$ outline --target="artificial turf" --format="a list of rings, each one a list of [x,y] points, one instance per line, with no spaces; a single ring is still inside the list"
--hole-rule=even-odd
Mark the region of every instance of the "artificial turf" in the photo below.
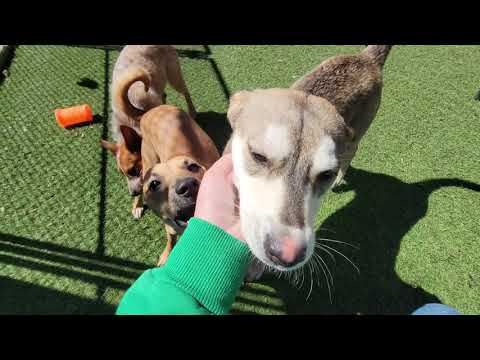
[[[347,255],[359,268],[360,274],[338,253],[321,253],[333,276],[332,299],[323,272],[318,268],[312,288],[308,270],[299,290],[287,280],[269,276],[243,288],[234,306],[234,313],[283,314],[309,313],[332,314],[406,314],[426,302],[444,302],[467,314],[480,314],[480,147],[479,136],[480,103],[473,98],[480,87],[480,46],[396,46],[392,51],[385,68],[383,101],[376,119],[366,136],[347,176],[347,184],[327,196],[317,218],[318,237],[348,242],[359,250],[340,243],[322,242]],[[18,46],[15,51],[7,76],[0,84],[0,249],[0,313],[31,314],[112,314],[125,290],[144,270],[154,265],[164,245],[163,229],[158,219],[150,212],[137,222],[130,215],[131,198],[127,194],[125,179],[117,172],[114,159],[99,147],[99,140],[109,135],[109,81],[118,50],[67,46]],[[322,60],[334,55],[359,51],[363,46],[183,46],[180,50],[181,65],[199,115],[198,121],[222,149],[230,131],[225,118],[229,95],[238,90],[288,86]],[[57,125],[52,110],[81,103],[90,103],[96,116],[94,125],[65,130]],[[183,99],[168,88],[168,102],[185,107]]]

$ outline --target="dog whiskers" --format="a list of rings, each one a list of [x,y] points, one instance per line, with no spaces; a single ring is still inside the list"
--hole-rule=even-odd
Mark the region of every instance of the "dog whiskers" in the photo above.
[[[325,267],[329,276],[330,282],[332,285],[333,287],[333,277],[328,267],[323,259],[318,253],[313,253],[314,257],[317,262],[317,264],[321,266],[323,264]],[[319,261],[321,262],[318,262]]]
[[[332,296],[331,292],[330,283],[324,268],[321,263],[317,263],[320,267],[322,271],[324,274],[326,281],[329,294],[330,303],[332,303]]]
[[[339,251],[327,245],[323,244],[322,247],[325,247],[331,250],[345,258],[357,271],[360,275],[360,271],[356,264],[353,263],[349,258]]]
[[[298,273],[296,271],[292,271],[290,272],[291,276],[291,277],[293,281],[293,285],[298,289]]]
[[[324,251],[329,254],[329,255],[335,264],[336,264],[336,260],[332,253],[327,249],[321,246],[317,246],[319,247],[315,247],[321,250],[319,251]],[[313,254],[316,255],[316,253]]]
[[[308,266],[309,264],[310,277],[311,281],[310,282],[310,289],[306,299],[308,300],[312,292],[313,288],[313,278],[312,269],[312,265],[309,261]]]
[[[325,228],[319,228],[318,231],[325,231],[330,232],[334,234],[335,234],[337,233],[333,230]]]
[[[302,279],[301,283],[300,288],[302,288],[304,283],[305,273],[303,266],[300,270],[301,270]]]
[[[332,291],[334,294],[335,290],[334,279],[332,274],[327,264],[319,254],[316,254],[325,267],[325,268],[327,271],[331,281]],[[332,296],[330,296],[330,301],[332,304]]]
[[[320,287],[320,280],[321,278],[320,273],[320,269],[321,269],[324,275],[325,279],[327,283],[327,287],[329,292],[329,298],[331,302],[332,300],[332,294],[330,285],[330,281],[332,281],[332,287],[333,285],[333,278],[331,279],[328,278],[323,266],[322,265],[318,260],[316,257],[312,257],[312,263],[314,271],[314,276],[316,272],[317,274],[317,286]]]
[[[356,246],[349,243],[337,240],[330,239],[326,238],[317,238],[316,240],[324,241],[329,242],[345,244],[346,245],[355,248],[357,250],[361,249],[360,248]],[[316,243],[315,246],[321,246],[320,244]]]

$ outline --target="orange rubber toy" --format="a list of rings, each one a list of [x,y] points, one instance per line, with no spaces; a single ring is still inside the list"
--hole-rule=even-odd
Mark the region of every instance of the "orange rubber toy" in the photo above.
[[[87,123],[91,123],[93,120],[93,115],[91,107],[88,105],[85,104],[63,109],[55,109],[55,116],[59,125],[63,128],[67,128],[76,125]]]

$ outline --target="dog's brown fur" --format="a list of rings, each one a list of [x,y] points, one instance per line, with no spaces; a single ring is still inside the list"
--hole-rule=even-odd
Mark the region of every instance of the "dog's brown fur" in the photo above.
[[[367,131],[376,115],[381,101],[383,82],[383,67],[392,46],[388,45],[369,45],[361,53],[354,55],[337,56],[326,60],[309,73],[294,83],[290,88],[324,98],[333,104],[348,126],[354,130],[355,140],[350,144],[343,160],[336,184],[341,182],[357,150],[360,141]]]
[[[163,105],[154,108],[147,112],[141,119],[141,130],[144,135],[142,143],[142,156],[144,175],[143,193],[147,206],[164,220],[167,239],[167,245],[159,260],[158,265],[164,264],[178,237],[184,230],[173,220],[183,206],[195,206],[196,194],[187,202],[177,196],[173,189],[180,179],[193,178],[200,184],[204,174],[220,157],[218,150],[212,140],[190,116],[179,108],[168,105]],[[158,181],[162,188],[152,191],[150,186],[152,181]],[[190,171],[188,167],[194,164],[199,166],[195,171]]]
[[[139,218],[143,211],[143,207],[141,195],[141,175],[136,171],[142,167],[140,148],[141,148],[141,135],[140,120],[142,115],[150,109],[166,102],[165,88],[168,82],[177,91],[185,97],[191,117],[196,117],[196,112],[181,72],[180,66],[175,48],[169,45],[127,45],[120,54],[113,71],[112,90],[112,130],[115,143],[110,143],[104,140],[102,142],[103,147],[110,150],[116,157],[118,168],[126,176],[130,192],[134,197],[132,213],[135,218]],[[132,169],[135,169],[135,175],[131,176],[127,174],[133,174]]]

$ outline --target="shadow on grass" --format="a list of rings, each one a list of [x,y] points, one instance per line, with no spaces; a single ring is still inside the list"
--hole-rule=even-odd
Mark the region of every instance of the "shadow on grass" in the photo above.
[[[6,56],[0,64],[0,85],[3,85],[2,84],[6,78],[7,77],[9,76],[9,68],[15,55],[16,47],[18,46],[12,46],[8,51]]]
[[[225,113],[219,113],[211,111],[207,112],[202,112],[197,114],[196,120],[202,129],[211,137],[221,154],[226,144],[230,137],[232,130],[228,121]]]
[[[59,291],[4,277],[0,277],[0,282],[2,285],[2,300],[0,303],[0,315],[7,315],[12,314],[35,315],[60,314],[64,315],[77,314],[114,314],[116,308],[112,305],[101,302],[91,300]]]
[[[96,254],[86,251],[41,241],[0,233],[0,263],[13,265],[47,274],[66,277],[95,285],[103,289],[110,288],[126,290],[139,275],[148,268],[148,264],[125,260],[120,258]],[[0,301],[0,314],[9,313],[13,314],[34,313],[42,314],[51,313],[77,313],[114,313],[113,306],[106,304],[99,298],[95,300],[90,300],[43,287],[4,277],[0,277],[2,301]]]
[[[102,257],[105,251],[105,215],[107,203],[106,194],[107,161],[107,150],[103,147],[99,146],[101,162],[99,171],[100,181],[100,185],[99,192],[100,194],[98,228],[98,236],[97,247],[95,251],[96,255]],[[108,132],[109,128],[107,118],[108,120],[109,110],[110,64],[110,49],[104,49],[104,88],[103,111],[101,118],[103,120],[102,129],[100,140],[108,138]],[[98,302],[102,298],[105,292],[106,288],[103,284],[98,284],[97,293]]]
[[[99,85],[95,80],[85,77],[80,79],[76,84],[79,86],[91,89],[97,89]]]
[[[334,278],[335,289],[331,305],[324,273],[320,271],[316,276],[320,276],[320,285],[314,284],[309,300],[306,300],[310,287],[310,279],[307,275],[302,290],[295,289],[291,284],[268,275],[263,283],[273,287],[284,302],[289,314],[409,314],[419,307],[427,303],[440,302],[437,297],[418,287],[414,287],[402,281],[395,272],[396,259],[402,239],[411,228],[426,215],[428,207],[428,199],[431,193],[443,187],[457,187],[480,192],[480,185],[459,179],[435,179],[409,184],[387,175],[350,168],[347,174],[347,185],[340,188],[335,192],[355,191],[355,197],[350,203],[327,218],[316,233],[317,238],[328,238],[346,242],[359,248],[359,251],[341,244],[328,242],[320,242],[344,253],[356,263],[360,269],[360,275],[339,255],[330,249],[336,260],[336,266],[326,252],[319,253],[328,264]]]

